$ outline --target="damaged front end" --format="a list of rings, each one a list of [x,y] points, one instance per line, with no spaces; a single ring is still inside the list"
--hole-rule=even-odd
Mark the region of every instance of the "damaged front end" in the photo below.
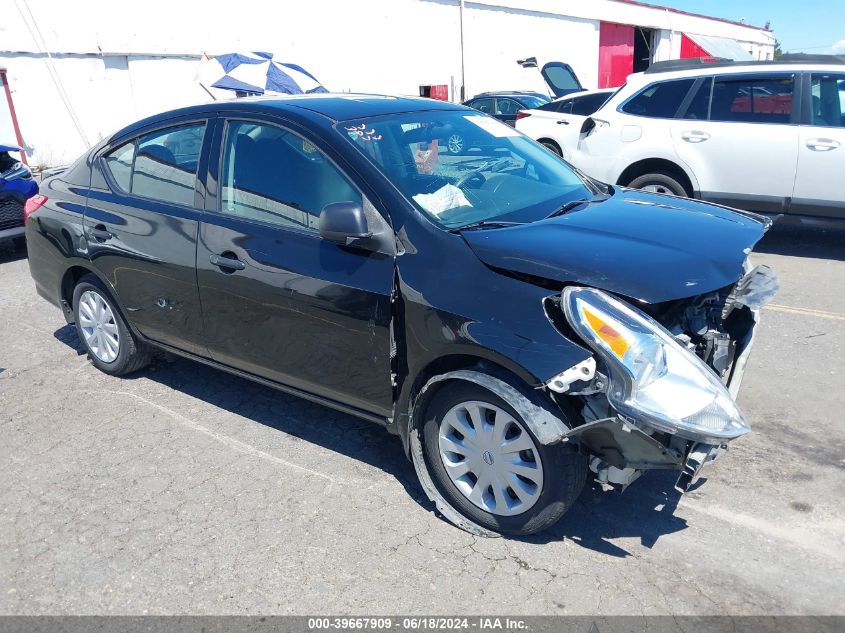
[[[754,338],[759,309],[777,293],[777,279],[768,267],[757,266],[732,286],[691,298],[650,305],[641,310],[598,289],[568,285],[555,301],[559,315],[565,316],[563,326],[583,340],[596,355],[552,378],[546,385],[556,398],[577,397],[585,423],[568,431],[567,440],[578,442],[591,457],[590,465],[600,482],[626,486],[648,469],[672,469],[681,471],[676,487],[685,492],[697,476],[702,465],[724,454],[729,442],[750,430],[735,400]]]

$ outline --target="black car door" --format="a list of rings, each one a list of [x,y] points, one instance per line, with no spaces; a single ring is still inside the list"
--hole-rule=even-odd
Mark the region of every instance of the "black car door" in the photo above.
[[[197,229],[204,204],[197,186],[198,166],[209,145],[209,121],[193,119],[170,121],[126,139],[121,139],[103,150],[94,161],[94,171],[83,222],[90,261],[113,286],[129,320],[145,337],[198,354],[204,354],[201,312],[195,274],[195,257]]]
[[[214,151],[220,159],[210,162],[208,202],[198,238],[197,271],[207,344],[213,359],[246,372],[382,416],[390,415],[392,396],[390,369],[390,302],[394,265],[393,255],[361,251],[321,239],[318,228],[319,212],[328,203],[350,201],[367,204],[358,190],[319,147],[276,120],[231,118],[223,124]]]

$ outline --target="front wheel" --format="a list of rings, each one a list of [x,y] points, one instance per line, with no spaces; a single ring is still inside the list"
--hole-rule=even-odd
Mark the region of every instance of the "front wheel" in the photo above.
[[[540,443],[514,408],[500,397],[477,384],[457,381],[448,383],[432,396],[426,410],[421,434],[426,467],[437,490],[455,510],[474,523],[488,530],[507,534],[524,535],[541,531],[556,523],[575,501],[583,488],[586,476],[586,460],[573,446],[564,443],[548,446]]]
[[[113,375],[122,375],[141,369],[150,363],[152,356],[152,350],[134,337],[104,285],[96,276],[88,274],[81,278],[75,289],[73,296],[73,307],[78,335],[84,346],[92,363],[103,372]]]
[[[686,189],[677,176],[668,172],[654,172],[637,177],[628,184],[628,187],[654,193],[667,194],[682,197],[687,197],[691,194]]]

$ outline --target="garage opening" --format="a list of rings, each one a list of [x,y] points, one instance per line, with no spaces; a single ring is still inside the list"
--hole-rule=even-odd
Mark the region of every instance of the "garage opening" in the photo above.
[[[657,32],[653,29],[637,27],[634,30],[633,63],[633,72],[643,72],[652,64]]]

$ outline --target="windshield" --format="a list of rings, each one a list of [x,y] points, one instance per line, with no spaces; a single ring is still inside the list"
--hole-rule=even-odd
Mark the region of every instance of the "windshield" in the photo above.
[[[542,219],[568,201],[590,197],[596,191],[563,161],[512,128],[492,118],[466,110],[451,111],[420,111],[338,123],[336,129],[347,138],[370,160],[377,165],[403,194],[439,226],[450,229],[486,221],[528,222]]]

